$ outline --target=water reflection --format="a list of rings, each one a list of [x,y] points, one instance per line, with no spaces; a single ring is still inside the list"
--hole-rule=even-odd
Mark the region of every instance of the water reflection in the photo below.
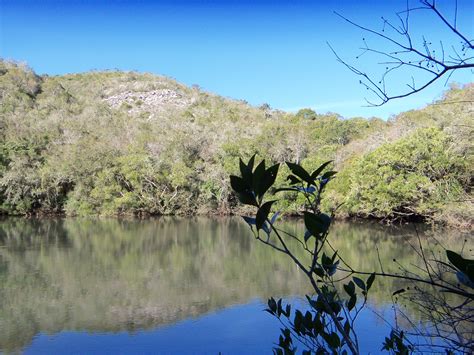
[[[54,333],[66,330],[97,332],[135,331],[154,328],[204,314],[236,304],[242,304],[256,298],[265,299],[272,295],[296,295],[308,292],[304,277],[287,258],[255,242],[251,237],[246,225],[238,219],[186,219],[163,218],[154,220],[107,220],[87,219],[41,220],[7,219],[0,222],[0,350],[19,350],[29,344],[37,333]],[[334,246],[358,269],[372,270],[378,267],[377,247],[381,261],[396,268],[392,258],[406,265],[418,262],[407,244],[414,236],[414,228],[387,228],[376,225],[339,223],[333,228]],[[373,299],[376,304],[386,303],[387,290],[396,287],[390,279],[377,284]],[[288,222],[284,228],[295,230],[303,229],[300,223]],[[451,235],[450,241],[460,240],[459,236]]]

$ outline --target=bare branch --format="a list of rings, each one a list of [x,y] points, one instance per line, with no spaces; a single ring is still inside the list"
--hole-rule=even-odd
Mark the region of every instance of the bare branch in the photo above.
[[[436,6],[434,0],[431,4],[430,2],[426,0],[422,0],[422,3],[428,7],[435,12],[438,16],[451,30],[453,32],[461,38],[466,44],[469,48],[474,49],[474,44],[473,42],[468,40],[464,35],[457,30],[456,25],[452,26],[447,20],[439,11]],[[457,0],[455,4],[456,8],[456,13],[457,15]],[[455,24],[457,20],[457,16],[456,15]]]
[[[367,103],[371,106],[381,106],[391,100],[402,98],[415,94],[425,89],[443,77],[446,77],[445,86],[455,71],[463,69],[472,70],[474,66],[474,56],[472,52],[474,48],[474,41],[470,41],[457,27],[457,0],[455,4],[454,24],[450,23],[437,7],[435,1],[420,0],[420,6],[410,8],[407,1],[406,10],[395,13],[398,24],[393,23],[386,18],[382,17],[383,26],[381,32],[359,24],[336,12],[334,13],[348,23],[384,41],[391,46],[395,46],[396,50],[379,49],[369,46],[366,37],[362,39],[364,44],[361,54],[356,59],[368,53],[390,59],[377,63],[387,66],[378,81],[366,72],[349,63],[336,53],[333,47],[328,44],[338,61],[358,76],[362,78],[359,82],[366,90],[376,97],[378,103],[366,98]],[[439,43],[439,49],[434,47],[432,42],[423,36],[421,41],[418,45],[414,43],[410,33],[410,14],[420,10],[430,11],[439,18],[447,31],[453,33],[463,41],[459,44],[453,44],[446,47],[440,39]],[[400,70],[409,70],[414,73],[408,75],[406,86],[409,90],[399,93],[392,93],[386,88],[390,77]],[[429,75],[418,78],[416,73],[424,73]]]

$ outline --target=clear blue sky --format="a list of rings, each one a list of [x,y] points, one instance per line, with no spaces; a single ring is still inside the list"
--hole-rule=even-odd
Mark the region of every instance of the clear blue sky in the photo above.
[[[197,84],[208,91],[228,97],[246,100],[252,104],[268,103],[275,108],[292,111],[309,106],[320,112],[337,112],[345,116],[377,116],[385,118],[404,110],[418,107],[440,96],[445,87],[444,81],[415,96],[390,103],[380,108],[363,108],[366,92],[358,83],[359,78],[338,63],[327,45],[326,40],[346,59],[376,72],[377,60],[365,55],[356,60],[364,36],[377,45],[377,42],[333,14],[338,11],[359,23],[381,29],[380,16],[393,16],[394,12],[405,8],[407,1],[262,1],[215,1],[77,0],[0,0],[0,57],[28,63],[37,73],[58,74],[87,71],[93,69],[115,69],[144,71],[170,76],[188,85]],[[453,40],[445,36],[444,28],[436,18],[425,13],[413,18],[415,38],[420,39],[422,32],[435,42],[441,38],[448,42]],[[470,38],[474,37],[474,0],[458,0],[458,25]],[[473,81],[472,72],[457,72],[450,80],[464,83]],[[443,1],[441,5],[448,15],[452,14],[454,1]],[[406,83],[397,76],[390,80],[395,89],[400,89]]]

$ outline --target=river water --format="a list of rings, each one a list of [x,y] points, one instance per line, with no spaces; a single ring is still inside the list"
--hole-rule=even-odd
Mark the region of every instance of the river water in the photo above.
[[[255,241],[247,225],[238,218],[195,218],[191,219],[165,218],[142,220],[92,219],[23,219],[9,218],[0,221],[0,351],[31,353],[101,353],[208,353],[212,354],[271,353],[272,346],[278,339],[280,326],[277,320],[263,310],[269,296],[282,297],[298,304],[310,290],[304,276],[287,257]],[[417,257],[412,248],[417,230],[424,240],[434,235],[454,248],[464,240],[461,234],[434,231],[420,226],[386,227],[371,223],[338,222],[332,227],[331,238],[333,245],[346,260],[359,269],[372,271],[378,269],[380,262],[388,269],[417,263]],[[401,286],[389,280],[376,280],[367,306],[357,323],[362,353],[379,353],[384,338],[391,330],[385,321],[393,321],[391,293]],[[285,228],[300,233],[304,228],[299,222],[286,222]]]

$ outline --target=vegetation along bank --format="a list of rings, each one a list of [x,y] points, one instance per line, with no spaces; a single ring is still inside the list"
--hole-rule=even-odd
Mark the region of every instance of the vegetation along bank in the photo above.
[[[470,229],[474,214],[472,187],[474,166],[472,150],[474,84],[451,88],[437,101],[423,109],[406,112],[386,121],[376,118],[343,118],[333,113],[320,114],[306,108],[295,114],[271,109],[268,105],[253,107],[242,101],[232,100],[204,92],[198,87],[189,88],[171,79],[155,75],[113,71],[55,76],[39,76],[26,66],[0,60],[0,213],[8,215],[56,214],[77,215],[158,215],[229,214],[243,212],[231,190],[228,176],[238,171],[238,157],[247,158],[256,153],[270,163],[294,161],[310,169],[328,160],[333,160],[332,168],[340,173],[327,189],[324,208],[330,210],[340,205],[336,212],[339,217],[359,217],[392,220],[417,218]],[[287,199],[279,204],[281,209],[294,208],[304,202]]]

